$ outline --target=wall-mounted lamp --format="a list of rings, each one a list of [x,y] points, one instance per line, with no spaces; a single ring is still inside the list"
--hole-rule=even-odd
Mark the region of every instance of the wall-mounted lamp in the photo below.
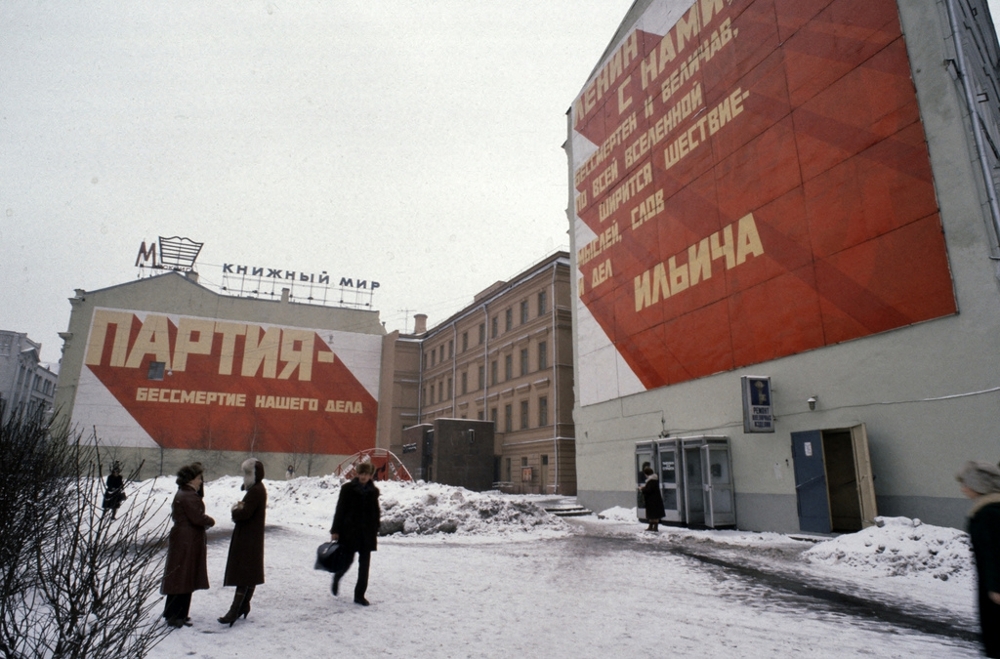
[[[810,411],[815,410],[818,398],[818,397],[814,395],[808,398],[807,401]]]

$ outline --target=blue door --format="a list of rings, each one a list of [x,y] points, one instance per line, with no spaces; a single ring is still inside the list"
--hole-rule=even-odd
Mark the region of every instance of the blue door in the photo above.
[[[792,448],[800,530],[808,532],[823,533],[831,533],[829,502],[821,431],[792,432]]]

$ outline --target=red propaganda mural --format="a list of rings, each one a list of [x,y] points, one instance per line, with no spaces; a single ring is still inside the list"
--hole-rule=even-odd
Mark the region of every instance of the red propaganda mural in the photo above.
[[[74,409],[74,421],[88,429],[93,425],[99,439],[113,444],[201,450],[226,450],[328,454],[351,454],[375,446],[378,377],[381,343],[379,336],[120,310],[96,309],[90,330],[81,385]]]
[[[590,387],[580,402],[586,404],[725,371],[954,313],[956,308],[927,149],[895,0],[663,0],[654,2],[588,81],[571,110],[576,258],[581,323],[581,379],[604,383]],[[604,347],[632,373],[609,379]]]

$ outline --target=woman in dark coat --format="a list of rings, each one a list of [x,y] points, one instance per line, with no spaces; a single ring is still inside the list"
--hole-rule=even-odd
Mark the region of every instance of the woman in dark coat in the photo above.
[[[264,469],[261,462],[252,458],[242,462],[244,498],[232,507],[232,518],[235,523],[230,545],[224,580],[224,586],[237,586],[233,602],[228,612],[217,620],[221,623],[232,625],[241,614],[245,619],[250,610],[250,603],[257,585],[264,583],[264,537],[267,494],[263,483]]]
[[[112,466],[111,471],[106,480],[106,487],[103,499],[102,506],[105,512],[110,511],[113,520],[116,516],[117,511],[126,497],[123,487],[124,483],[121,473],[121,467],[119,462],[115,461]]]
[[[192,593],[196,590],[209,588],[206,559],[207,555],[205,530],[215,525],[214,519],[206,515],[203,501],[197,493],[202,484],[203,476],[200,465],[187,465],[178,471],[177,478],[178,490],[173,500],[171,514],[173,522],[169,537],[165,572],[161,587],[161,593],[167,596],[163,616],[171,627],[190,625],[188,616]]]
[[[358,553],[358,578],[354,593],[354,602],[367,607],[369,603],[365,596],[368,583],[371,551],[377,551],[377,538],[380,521],[379,490],[372,481],[373,469],[371,463],[362,463],[356,466],[357,476],[351,481],[344,484],[341,488],[331,531],[331,540],[338,543],[343,551],[347,552],[346,564],[343,570],[334,574],[332,589],[334,596],[338,594],[339,582],[353,561],[354,553]]]
[[[648,524],[647,531],[658,531],[658,525],[660,521],[665,515],[665,509],[659,483],[657,476],[650,466],[644,466],[643,473],[646,477],[646,482],[640,489],[643,495],[645,507],[645,514]]]
[[[968,462],[956,478],[962,485],[962,492],[974,502],[968,514],[968,528],[977,570],[978,600],[982,638],[987,657],[1000,658],[1000,469],[989,463],[977,462]]]

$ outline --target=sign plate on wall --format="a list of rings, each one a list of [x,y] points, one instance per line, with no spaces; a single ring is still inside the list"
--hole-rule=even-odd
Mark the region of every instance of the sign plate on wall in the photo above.
[[[775,432],[770,378],[765,376],[745,376],[741,378],[743,406],[744,432],[749,433],[771,433]]]

